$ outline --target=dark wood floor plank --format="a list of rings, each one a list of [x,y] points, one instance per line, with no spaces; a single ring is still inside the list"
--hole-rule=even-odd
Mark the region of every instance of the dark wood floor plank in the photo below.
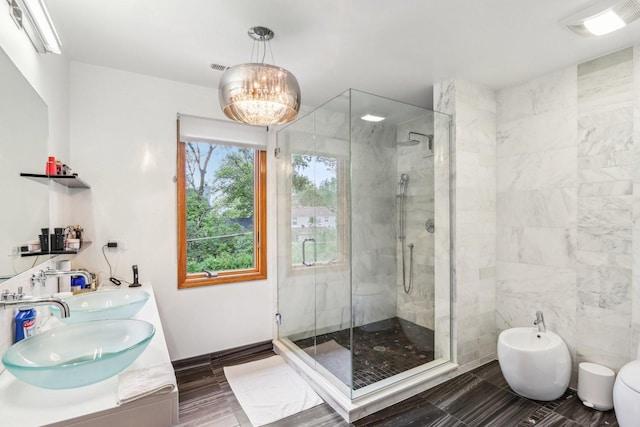
[[[555,410],[555,412],[577,423],[582,426],[590,427],[611,426],[618,426],[614,411],[612,410],[604,412],[591,409],[584,406],[575,391],[569,389],[568,396]]]
[[[500,369],[499,363],[497,360],[488,363],[477,368],[471,371],[471,375],[472,374],[488,382],[501,388],[510,390],[510,388]]]
[[[303,426],[326,427],[347,427],[350,425],[327,404],[323,403],[307,410],[290,416],[266,425],[268,427],[298,427]]]
[[[508,386],[496,360],[406,400],[350,424],[345,421],[326,403],[272,423],[268,427],[368,427],[377,426],[400,427],[408,426],[441,427],[564,427],[617,426],[614,411],[600,412],[583,407],[574,390],[568,390],[564,395],[552,402],[540,402],[526,399],[514,393]],[[256,347],[247,346],[211,355],[174,362],[179,391],[180,427],[252,427],[248,418],[232,391],[224,375],[223,367],[241,364],[273,356],[274,352],[267,343],[259,343]]]

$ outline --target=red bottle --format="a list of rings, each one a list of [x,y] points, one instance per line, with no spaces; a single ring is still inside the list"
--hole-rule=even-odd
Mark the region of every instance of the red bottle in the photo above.
[[[56,175],[56,164],[55,157],[53,156],[49,156],[48,159],[46,166],[46,174],[49,175]]]

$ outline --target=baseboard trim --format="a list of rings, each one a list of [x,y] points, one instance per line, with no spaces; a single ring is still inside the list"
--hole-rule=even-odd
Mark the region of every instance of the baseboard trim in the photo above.
[[[212,353],[192,357],[178,360],[172,362],[175,371],[187,366],[190,367],[212,363],[223,363],[229,361],[233,361],[251,355],[271,350],[273,350],[273,344],[272,340],[269,340],[228,349]]]

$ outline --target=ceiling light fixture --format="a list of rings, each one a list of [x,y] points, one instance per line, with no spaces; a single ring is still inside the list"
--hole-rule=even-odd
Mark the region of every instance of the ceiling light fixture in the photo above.
[[[42,0],[8,0],[10,7],[10,13],[14,21],[19,28],[23,29],[31,41],[37,51],[43,53],[49,52],[57,54],[61,54],[61,43],[50,16]]]
[[[373,122],[379,122],[386,119],[384,117],[368,114],[364,114],[366,115],[361,116],[361,119],[366,121]]]
[[[594,4],[594,5],[561,21],[565,26],[575,33],[584,36],[599,36],[613,32],[640,18],[640,2],[637,0],[604,0]]]
[[[296,118],[300,107],[301,98],[299,85],[294,75],[285,69],[264,63],[268,42],[273,62],[273,57],[269,41],[274,37],[274,33],[269,28],[257,26],[249,29],[248,35],[255,41],[250,63],[236,65],[225,70],[221,77],[218,89],[220,105],[225,115],[233,120],[253,125],[269,125],[286,123]],[[262,46],[262,59],[259,58]]]

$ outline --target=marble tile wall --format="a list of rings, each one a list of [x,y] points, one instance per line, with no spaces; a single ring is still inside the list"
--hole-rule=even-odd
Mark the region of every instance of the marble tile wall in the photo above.
[[[633,181],[634,185],[633,204],[633,216],[632,243],[635,248],[640,247],[640,45],[633,48],[633,96],[634,102],[633,107],[633,137],[634,145],[633,156],[634,162]],[[635,359],[640,337],[640,251],[636,250],[633,254],[632,265],[632,313],[631,322],[632,338],[629,359]]]
[[[453,115],[453,198],[455,223],[454,234],[454,299],[453,359],[461,365],[489,358],[495,357],[496,347],[495,313],[496,269],[496,105],[494,92],[480,85],[465,81],[452,79],[434,85],[434,110]]]
[[[497,195],[498,253],[496,306],[498,331],[511,327],[531,325],[536,310],[544,311],[547,327],[561,335],[568,345],[574,361],[574,386],[578,362],[589,361],[617,369],[635,356],[640,330],[640,251],[633,252],[633,242],[639,234],[640,205],[637,201],[640,157],[639,139],[640,117],[640,65],[636,46],[543,76],[521,85],[498,91],[497,138]]]
[[[577,69],[577,149],[578,189],[576,251],[577,293],[576,318],[576,342],[577,362],[590,361],[618,369],[629,360],[631,352],[632,272],[632,248],[634,173],[633,119],[633,48],[628,48],[579,65]]]
[[[498,332],[511,327],[531,326],[537,310],[544,311],[547,327],[563,337],[575,359],[576,291],[576,260],[577,171],[576,114],[577,109],[576,67],[573,66],[538,78],[522,85],[497,92],[497,251],[496,324]]]
[[[397,239],[397,260],[396,264],[397,276],[396,281],[398,306],[397,310],[398,316],[424,327],[434,330],[435,294],[434,284],[435,254],[435,234],[428,232],[425,228],[425,222],[429,219],[434,219],[434,157],[429,149],[428,139],[420,136],[412,136],[421,143],[414,145],[397,145],[397,183],[401,174],[407,174],[409,178],[407,185],[405,203],[406,214],[405,268],[404,285],[402,273],[402,242]],[[398,124],[396,128],[396,141],[408,141],[410,131],[434,136],[433,123],[433,114],[425,114],[425,116]],[[413,243],[413,251],[408,247]],[[405,292],[405,288],[410,289],[409,293]],[[412,257],[414,263],[410,267]],[[413,274],[411,279],[410,268]]]
[[[396,191],[397,185],[396,166],[395,126],[356,119],[351,122],[351,237],[352,296],[354,327],[396,316],[397,309],[396,278]]]

